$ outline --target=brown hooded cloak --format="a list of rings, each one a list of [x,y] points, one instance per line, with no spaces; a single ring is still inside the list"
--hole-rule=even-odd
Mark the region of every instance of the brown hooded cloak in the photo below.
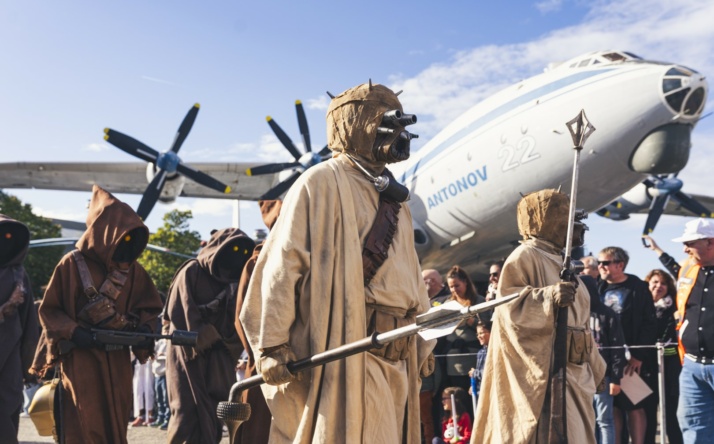
[[[17,442],[19,415],[23,401],[23,381],[31,377],[27,373],[32,361],[32,356],[37,345],[39,333],[37,317],[30,282],[22,264],[28,252],[30,233],[25,225],[0,213],[0,429],[0,435],[5,442]]]
[[[55,269],[39,309],[39,315],[48,341],[46,360],[36,359],[35,370],[41,374],[50,366],[60,362],[62,383],[61,430],[67,443],[125,443],[132,402],[132,371],[129,349],[106,351],[96,348],[75,348],[69,354],[60,356],[58,345],[61,340],[70,340],[79,323],[77,316],[87,300],[74,256],[70,253],[63,257]],[[113,259],[115,251],[121,242],[130,242],[135,259],[146,246],[149,231],[132,209],[95,184],[86,223],[87,229],[76,245],[86,263],[96,288],[100,287],[109,273],[119,266]],[[129,263],[127,279],[115,301],[116,311],[130,319],[137,329],[148,329],[153,332],[158,329],[157,318],[163,306],[157,290],[144,268],[134,260]],[[133,350],[142,363],[149,358],[150,350]],[[131,231],[134,237],[126,241]]]
[[[168,443],[218,443],[222,437],[222,423],[217,419],[216,411],[218,403],[227,399],[232,385],[235,381],[235,367],[243,348],[237,335],[234,324],[236,287],[246,261],[254,249],[255,243],[238,229],[230,228],[216,231],[196,259],[187,261],[176,273],[169,290],[164,318],[170,322],[169,331],[188,330],[199,333],[197,348],[183,347],[168,347],[166,377],[171,414],[168,431]]]
[[[559,282],[562,263],[560,252],[564,246],[567,227],[568,198],[561,194],[555,198],[558,209],[549,201],[553,194],[552,190],[546,190],[546,198],[539,192],[526,196],[519,205],[519,229],[526,240],[510,255],[503,266],[498,288],[498,297],[519,292],[518,299],[495,309],[487,357],[471,443],[538,443],[543,427],[548,428],[549,411],[542,411],[548,385],[555,333],[554,317],[557,307],[553,300],[553,290],[550,286]],[[594,345],[581,364],[568,361],[566,369],[566,408],[568,441],[572,443],[594,443],[595,416],[592,404],[597,385],[605,375],[605,363]],[[568,310],[568,348],[570,347],[571,331],[577,330],[589,336],[590,301],[586,287],[581,282],[577,289],[574,303]]]
[[[285,198],[280,215],[257,261],[240,316],[241,322],[256,358],[267,348],[287,344],[299,359],[364,338],[367,334],[368,308],[405,320],[428,309],[429,303],[413,241],[413,230],[409,208],[402,203],[395,235],[387,258],[368,285],[364,285],[361,251],[375,218],[380,197],[374,187],[343,153],[334,158],[311,168],[293,185]],[[277,386],[263,384],[262,389],[273,416],[270,434],[270,443],[416,443],[420,438],[419,399],[419,369],[433,345],[411,340],[407,359],[395,362],[365,352],[304,372],[301,379]],[[384,167],[370,153],[382,113],[390,109],[402,109],[394,93],[380,85],[361,85],[335,97],[328,111],[328,141],[335,152],[348,151],[373,172]]]

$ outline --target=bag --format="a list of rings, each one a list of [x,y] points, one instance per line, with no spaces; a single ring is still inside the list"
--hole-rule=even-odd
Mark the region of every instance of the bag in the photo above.
[[[36,392],[28,409],[28,413],[40,436],[53,436],[56,442],[58,442],[58,437],[56,431],[56,426],[54,418],[54,410],[55,396],[57,396],[57,387],[60,381],[58,377],[50,381],[46,381]]]

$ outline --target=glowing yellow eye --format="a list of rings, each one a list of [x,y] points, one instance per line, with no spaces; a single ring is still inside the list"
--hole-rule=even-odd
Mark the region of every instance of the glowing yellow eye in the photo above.
[[[246,250],[248,249],[244,250],[244,254],[248,255],[246,254],[248,254],[248,250]]]
[[[10,239],[12,236],[12,234],[10,233],[5,233],[5,237],[6,239]]]
[[[238,249],[238,246],[234,246],[233,249],[233,251],[238,251],[239,247]]]
[[[129,242],[131,240],[131,236],[130,235],[126,235],[124,238],[125,243],[126,242]]]

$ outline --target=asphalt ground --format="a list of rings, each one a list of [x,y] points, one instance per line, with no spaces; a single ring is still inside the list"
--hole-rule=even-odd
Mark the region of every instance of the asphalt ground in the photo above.
[[[166,442],[166,432],[162,431],[157,428],[143,426],[141,427],[128,427],[128,442],[138,444],[162,444]],[[18,436],[19,443],[54,443],[52,436],[39,436],[34,425],[29,417],[20,417],[20,428]],[[228,444],[228,439],[225,435],[220,444]]]

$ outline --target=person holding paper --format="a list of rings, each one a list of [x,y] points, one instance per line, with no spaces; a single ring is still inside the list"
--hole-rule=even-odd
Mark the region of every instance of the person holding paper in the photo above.
[[[647,285],[639,278],[624,272],[630,258],[626,251],[619,247],[608,247],[600,251],[598,258],[598,267],[601,278],[598,289],[602,303],[613,310],[618,314],[623,331],[625,344],[631,346],[654,345],[656,338],[656,321],[654,304]],[[617,443],[621,442],[625,421],[623,415],[627,413],[627,425],[633,444],[644,444],[647,421],[643,403],[648,401],[646,399],[638,403],[633,403],[624,392],[615,397],[614,404],[616,435]],[[656,378],[654,354],[651,350],[646,349],[632,348],[625,370],[626,376],[636,373],[646,381],[651,378]]]

